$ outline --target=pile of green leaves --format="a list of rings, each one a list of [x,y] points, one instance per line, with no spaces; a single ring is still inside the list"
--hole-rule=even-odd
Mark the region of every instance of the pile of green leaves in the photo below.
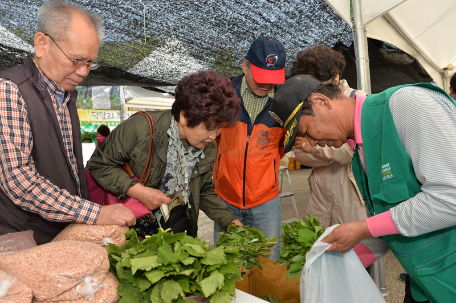
[[[272,296],[263,296],[259,298],[261,299],[268,302],[273,303],[281,303],[283,302],[278,299]]]
[[[286,277],[288,280],[299,277],[305,264],[306,254],[319,237],[324,233],[325,228],[321,226],[318,218],[314,215],[310,214],[306,219],[299,219],[287,224],[282,224],[282,241],[283,245],[280,251],[280,256],[276,263],[282,263],[289,271]]]
[[[263,232],[255,228],[247,226],[239,226],[233,223],[232,223],[225,233],[220,233],[220,238],[216,247],[223,246],[226,248],[233,247],[239,247],[239,258],[243,258],[246,262],[246,269],[249,269],[256,265],[262,270],[259,257],[261,256],[266,257],[273,254],[271,251],[278,242],[278,237],[265,238]]]
[[[235,293],[235,281],[242,280],[239,270],[244,261],[237,257],[239,253],[239,247],[228,247],[208,248],[208,244],[203,240],[191,237],[183,233],[173,234],[160,228],[158,233],[140,242],[134,229],[130,229],[125,235],[129,241],[120,248],[111,244],[107,248],[112,271],[119,280],[118,293],[121,297],[120,303],[142,302],[147,303],[151,302],[156,303],[196,302],[191,299],[185,299],[186,296],[195,295],[205,297],[211,296],[211,303],[230,303]]]

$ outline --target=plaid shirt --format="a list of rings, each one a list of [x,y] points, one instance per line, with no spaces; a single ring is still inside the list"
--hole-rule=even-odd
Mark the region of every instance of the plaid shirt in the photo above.
[[[255,120],[258,115],[263,109],[269,98],[274,98],[274,89],[270,91],[267,95],[263,97],[259,97],[253,94],[248,87],[246,81],[246,77],[244,76],[241,83],[241,96],[243,100],[245,108],[250,117],[253,126]]]
[[[98,217],[101,206],[76,196],[72,196],[67,190],[59,188],[37,173],[31,153],[33,146],[33,139],[26,104],[20,93],[16,84],[0,77],[0,187],[7,196],[17,205],[27,211],[37,213],[44,218],[50,221],[58,221],[94,224]],[[71,121],[67,104],[71,96],[67,92],[61,105],[57,100],[57,91],[64,91],[59,86],[48,78],[38,69],[52,99],[54,108],[58,119],[66,153],[80,194],[80,183],[78,175],[78,169],[73,149]]]

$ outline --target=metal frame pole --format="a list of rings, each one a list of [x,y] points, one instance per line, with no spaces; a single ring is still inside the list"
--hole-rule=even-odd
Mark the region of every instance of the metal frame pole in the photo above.
[[[354,42],[356,61],[357,75],[358,89],[362,90],[371,95],[371,87],[370,72],[368,51],[366,30],[363,26],[362,17],[361,4],[362,0],[352,0],[353,17],[354,27]],[[384,297],[388,294],[385,281],[383,257],[372,264],[372,272],[371,274],[372,278]]]
[[[370,70],[368,53],[366,29],[363,26],[362,20],[361,3],[362,0],[352,0],[353,17],[354,25],[354,42],[356,61],[358,89],[362,90],[370,95],[371,91]]]
[[[378,267],[379,283],[379,289],[383,296],[387,296],[389,293],[387,289],[385,281],[384,266],[384,257],[381,257],[380,259],[375,262],[378,263]]]
[[[124,86],[121,86],[120,89],[120,103],[121,107],[120,114],[120,122],[123,122],[125,120],[126,116],[125,103],[125,99]]]

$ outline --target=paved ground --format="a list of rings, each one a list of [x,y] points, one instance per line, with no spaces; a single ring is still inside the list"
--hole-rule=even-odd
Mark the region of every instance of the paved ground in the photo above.
[[[385,281],[388,294],[385,298],[387,303],[402,303],[404,294],[404,283],[399,280],[399,273],[404,272],[398,261],[390,251],[384,258]],[[295,198],[299,217],[303,216],[307,205],[310,193],[307,181],[311,169],[307,168],[289,171],[292,188],[295,194]],[[200,212],[199,224],[199,237],[205,240],[211,245],[213,245],[213,223],[204,213]],[[286,220],[295,217],[295,215],[290,198],[282,198],[282,220]],[[288,191],[288,185],[284,175],[283,191]]]

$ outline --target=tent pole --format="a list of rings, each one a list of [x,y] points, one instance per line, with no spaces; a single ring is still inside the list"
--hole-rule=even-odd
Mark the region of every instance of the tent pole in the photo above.
[[[352,0],[354,31],[354,42],[356,61],[357,75],[358,89],[362,90],[368,94],[372,94],[371,89],[370,72],[366,31],[362,23],[361,0]],[[383,257],[372,264],[372,270],[371,274],[372,278],[376,284],[383,296],[389,295],[385,283],[384,268]]]
[[[120,103],[121,107],[120,114],[120,122],[122,122],[124,121],[126,116],[125,107],[125,97],[124,86],[120,86]]]
[[[354,43],[356,60],[357,76],[357,81],[358,85],[357,88],[369,94],[371,93],[371,88],[370,73],[366,30],[363,26],[362,18],[361,5],[361,0],[352,0],[353,15],[354,27]]]

